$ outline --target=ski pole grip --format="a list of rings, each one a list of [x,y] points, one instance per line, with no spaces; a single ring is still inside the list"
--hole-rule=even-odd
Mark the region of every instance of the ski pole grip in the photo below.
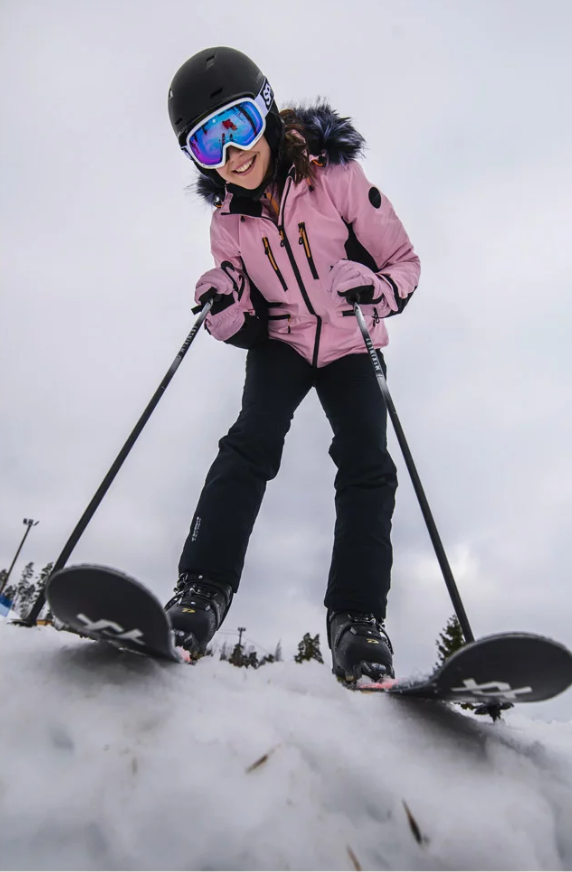
[[[210,300],[208,300],[203,304],[199,304],[191,309],[192,314],[204,313],[205,317],[211,309],[214,303],[215,299],[213,296]]]

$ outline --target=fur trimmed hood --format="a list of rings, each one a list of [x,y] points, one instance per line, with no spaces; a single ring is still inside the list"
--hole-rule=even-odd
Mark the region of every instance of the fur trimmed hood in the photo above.
[[[308,107],[302,105],[290,107],[305,125],[308,153],[313,156],[325,156],[328,163],[343,165],[362,156],[365,148],[365,140],[353,125],[350,118],[342,117],[324,100]],[[224,200],[226,192],[225,184],[215,171],[208,171],[204,174],[198,170],[199,176],[192,186],[193,190],[212,206],[218,205]]]

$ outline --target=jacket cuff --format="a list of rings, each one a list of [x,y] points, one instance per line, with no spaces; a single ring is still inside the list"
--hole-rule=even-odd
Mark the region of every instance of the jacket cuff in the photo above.
[[[240,348],[247,349],[251,348],[267,340],[268,336],[268,322],[256,316],[246,312],[245,321],[243,325],[236,334],[226,341],[227,344]]]
[[[405,297],[400,297],[397,286],[394,280],[387,274],[379,275],[388,282],[394,290],[394,296],[397,308],[397,311],[392,311],[385,317],[389,317],[400,314],[408,303],[413,294],[417,289],[417,285],[410,294]]]

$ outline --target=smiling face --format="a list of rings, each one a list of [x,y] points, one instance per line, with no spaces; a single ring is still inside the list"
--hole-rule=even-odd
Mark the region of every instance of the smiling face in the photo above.
[[[216,170],[225,183],[230,183],[254,191],[263,181],[267,174],[271,159],[271,149],[266,139],[264,135],[250,150],[239,149],[233,146],[229,146],[226,152],[226,164]]]

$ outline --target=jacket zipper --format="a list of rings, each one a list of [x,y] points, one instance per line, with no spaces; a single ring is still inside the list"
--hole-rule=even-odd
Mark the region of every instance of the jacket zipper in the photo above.
[[[307,233],[304,222],[300,222],[298,226],[300,235],[299,244],[303,245],[313,278],[318,279],[319,277],[311,251]]]
[[[277,264],[272,252],[268,238],[264,236],[263,240],[264,249],[272,267],[274,270],[281,284],[284,291],[287,291],[287,285],[285,280]]]
[[[317,325],[312,362],[313,366],[317,366],[320,339],[322,323],[321,317],[317,315],[313,307],[305,287],[289,241],[284,229],[284,210],[286,201],[292,182],[292,175],[289,175],[288,182],[283,194],[278,226],[280,234],[303,298],[308,310],[317,320]]]

